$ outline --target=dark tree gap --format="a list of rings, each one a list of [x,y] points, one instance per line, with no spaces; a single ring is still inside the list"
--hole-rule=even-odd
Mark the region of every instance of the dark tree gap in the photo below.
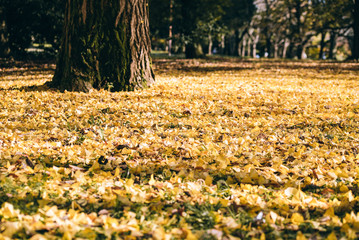
[[[151,66],[148,9],[147,0],[67,0],[66,7],[63,38],[58,58],[57,66],[53,80],[50,84],[51,87],[55,87],[61,90],[80,91],[88,92],[91,88],[100,89],[105,88],[114,91],[129,91],[137,89],[141,89],[150,86],[154,81],[154,75]]]
[[[353,45],[353,49],[352,58],[354,59],[359,60],[359,0],[354,0],[354,4],[353,17],[354,18],[353,25],[354,34]]]

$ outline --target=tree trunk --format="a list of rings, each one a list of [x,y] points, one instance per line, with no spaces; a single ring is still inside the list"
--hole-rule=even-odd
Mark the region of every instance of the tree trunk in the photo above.
[[[212,55],[212,52],[213,42],[211,34],[209,34],[208,37],[209,44],[208,45],[208,55]]]
[[[240,43],[240,34],[239,29],[236,29],[235,32],[235,37],[234,56],[240,56],[240,49],[239,51]]]
[[[284,42],[283,50],[282,57],[282,58],[286,58],[288,54],[287,53],[288,48],[290,43],[288,42],[287,37]]]
[[[330,33],[330,39],[329,54],[329,59],[334,59],[334,51],[336,44],[336,34],[335,30],[332,30]]]
[[[0,7],[0,58],[4,58],[9,56],[10,52],[10,50],[8,42],[8,36],[6,22],[4,10]]]
[[[244,38],[243,36],[242,45],[242,57],[245,57],[246,55],[246,50],[247,40],[247,36],[245,36]]]
[[[257,56],[257,45],[259,41],[260,34],[259,30],[260,31],[258,28],[256,35],[253,40],[252,52],[253,58],[256,58]]]
[[[146,0],[67,0],[65,16],[64,33],[56,70],[53,80],[50,84],[52,87],[56,87],[62,90],[79,91],[86,92],[93,88],[97,89],[106,88],[116,91],[129,91],[146,87],[150,85],[154,82],[154,75],[151,68],[149,28],[148,15]]]
[[[170,20],[169,32],[168,49],[168,55],[171,56],[172,54],[172,43],[173,39],[172,41],[173,33],[173,25],[172,27],[173,21],[173,2],[174,1],[170,0],[170,17],[169,21]]]
[[[230,47],[231,49],[230,42],[230,36],[228,33],[225,37],[224,42],[225,42],[224,47],[225,45],[224,50],[224,55],[230,56],[229,55],[231,54]]]
[[[229,55],[232,56],[237,56],[236,39],[234,38],[236,38],[235,34],[231,35],[230,34],[228,41],[229,39]]]
[[[265,26],[264,30],[265,42],[265,46],[266,56],[269,58],[273,57],[272,56],[271,50],[272,48],[271,37],[270,33],[267,26],[266,28]]]
[[[353,15],[354,19],[353,26],[354,33],[353,48],[352,58],[358,60],[359,58],[359,0],[354,0],[354,8]]]
[[[320,50],[319,55],[319,59],[324,59],[324,55],[325,41],[326,32],[324,31],[322,31],[321,34]]]
[[[278,58],[279,45],[278,42],[275,42],[274,45],[274,57],[275,59]]]
[[[288,44],[288,46],[286,50],[286,58],[292,59],[293,57],[294,59],[294,40],[293,42],[292,38],[290,38]]]
[[[241,41],[238,46],[237,53],[238,51],[238,56],[241,57],[242,55],[242,41]]]
[[[190,42],[191,43],[186,44],[185,49],[185,57],[188,59],[199,58],[203,57],[203,50],[201,44],[194,43]]]
[[[299,44],[297,47],[296,51],[296,55],[297,59],[302,59],[302,58],[304,47],[302,44]]]
[[[250,57],[251,57],[251,47],[252,41],[250,37],[248,37],[247,46],[247,56]]]
[[[225,37],[224,33],[221,37],[220,48],[220,54],[222,54],[222,56],[225,52]]]

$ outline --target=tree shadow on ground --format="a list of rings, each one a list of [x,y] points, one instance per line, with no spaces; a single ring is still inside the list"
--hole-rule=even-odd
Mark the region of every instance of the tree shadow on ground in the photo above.
[[[247,59],[223,57],[213,57],[205,59],[153,59],[155,69],[160,72],[174,70],[188,72],[205,72],[228,71],[238,71],[260,69],[271,69],[275,70],[279,69],[294,70],[307,70],[326,71],[328,70],[336,72],[343,71],[359,71],[359,64],[355,62],[320,61],[306,60],[294,60],[272,59]]]
[[[16,90],[28,92],[33,91],[56,91],[55,89],[51,89],[46,85],[51,79],[55,69],[55,65],[51,64],[32,64],[30,65],[26,64],[22,65],[16,64],[6,67],[0,67],[0,91],[7,91]],[[45,83],[38,85],[40,84],[32,84],[31,81],[42,81]],[[16,84],[21,81],[29,83],[27,84]]]
[[[292,74],[304,73],[308,70],[317,72],[332,73],[353,72],[355,75],[359,70],[359,63],[353,62],[320,61],[304,60],[263,59],[244,59],[232,57],[211,57],[203,59],[178,59],[174,58],[166,59],[162,59],[154,58],[153,60],[155,73],[160,74],[167,73],[182,73],[186,74],[193,73],[230,72],[236,72],[256,70],[265,70],[272,71],[291,70],[296,71]],[[54,73],[56,66],[53,62],[46,62],[42,61],[34,62],[6,61],[0,60],[0,83],[7,81],[11,82],[44,79],[51,80],[51,77]],[[41,91],[58,91],[48,87],[46,83],[43,85],[37,85],[17,87],[6,87],[0,86],[0,90]]]

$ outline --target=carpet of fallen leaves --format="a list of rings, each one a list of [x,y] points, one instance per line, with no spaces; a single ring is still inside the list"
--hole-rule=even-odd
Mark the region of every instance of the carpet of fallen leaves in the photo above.
[[[157,75],[156,85],[142,91],[114,93],[104,90],[87,93],[59,92],[40,86],[52,77],[54,66],[3,67],[0,71],[0,239],[108,239],[112,238],[135,239],[283,239],[357,239],[359,235],[359,63],[252,61],[241,61],[233,59],[213,59],[209,60],[156,60],[154,64]]]

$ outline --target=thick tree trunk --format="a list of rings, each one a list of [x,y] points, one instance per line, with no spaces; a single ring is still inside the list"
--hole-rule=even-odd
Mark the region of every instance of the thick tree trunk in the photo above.
[[[354,8],[353,15],[354,19],[353,26],[354,33],[353,48],[352,58],[358,60],[359,58],[359,0],[354,0]]]
[[[64,34],[58,60],[57,67],[53,80],[50,85],[58,88],[62,90],[81,91],[88,91],[93,88],[97,89],[106,88],[116,91],[127,91],[144,88],[150,85],[154,82],[154,75],[151,68],[148,14],[146,0],[67,0],[65,17]]]

